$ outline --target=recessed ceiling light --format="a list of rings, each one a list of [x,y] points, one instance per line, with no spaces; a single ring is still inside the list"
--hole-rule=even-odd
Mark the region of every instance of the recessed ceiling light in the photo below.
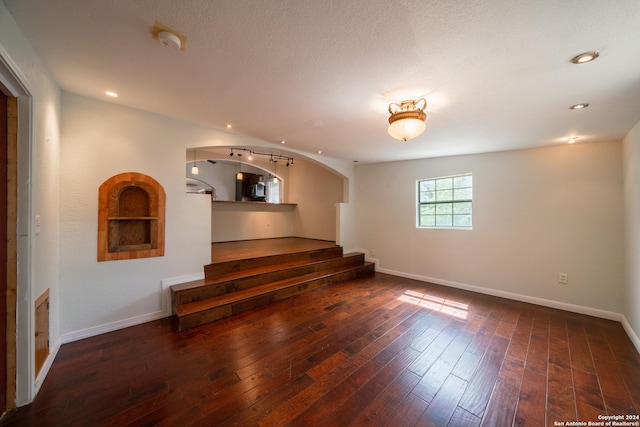
[[[280,142],[281,144],[285,144],[287,142],[285,140],[281,140]]]
[[[228,123],[227,125],[226,123],[226,128],[228,129],[232,129],[232,124]]]
[[[590,105],[587,103],[581,103],[579,104],[572,105],[571,107],[568,107],[573,110],[578,110],[587,108]]]
[[[111,91],[106,91],[105,94],[110,97],[117,98],[118,96],[119,95],[115,92]]]
[[[575,57],[571,59],[571,62],[575,64],[582,64],[590,62],[594,60],[599,57],[599,52],[595,51],[590,51],[592,52],[586,52],[576,56]]]
[[[322,154],[322,150],[318,150],[317,153],[318,154]]]
[[[570,144],[574,144],[579,137],[575,136],[573,136],[568,138],[568,143]]]

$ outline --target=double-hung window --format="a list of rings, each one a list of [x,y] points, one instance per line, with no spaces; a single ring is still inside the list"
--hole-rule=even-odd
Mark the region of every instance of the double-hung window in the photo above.
[[[472,228],[472,174],[419,180],[417,187],[418,194],[417,219],[417,228],[455,228],[468,229]]]

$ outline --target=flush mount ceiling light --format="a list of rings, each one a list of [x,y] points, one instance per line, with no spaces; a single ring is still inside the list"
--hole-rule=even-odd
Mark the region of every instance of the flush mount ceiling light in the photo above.
[[[112,91],[106,91],[105,94],[110,97],[117,98],[118,96],[118,94],[116,92]]]
[[[590,62],[594,60],[599,57],[599,52],[595,51],[590,51],[592,52],[586,52],[578,55],[571,59],[571,62],[575,64],[582,64]]]
[[[589,103],[581,103],[579,104],[572,105],[571,107],[568,107],[573,110],[579,110],[587,108],[589,105]]]
[[[403,101],[399,104],[395,103],[391,103],[388,109],[390,114],[388,132],[393,137],[405,141],[416,137],[423,133],[426,127],[425,122],[427,116],[424,111],[427,105],[427,101],[423,98],[416,100],[409,100]]]

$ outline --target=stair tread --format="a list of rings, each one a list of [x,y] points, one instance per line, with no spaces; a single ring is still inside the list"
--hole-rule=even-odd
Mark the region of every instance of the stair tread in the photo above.
[[[363,254],[356,252],[351,252],[338,257],[325,259],[311,262],[303,260],[293,261],[284,263],[244,269],[240,271],[230,273],[222,274],[214,278],[206,278],[175,285],[171,287],[173,293],[184,291],[210,285],[213,286],[234,280],[246,278],[258,275],[302,266],[313,265],[328,263],[335,260],[361,256]]]
[[[224,260],[217,262],[212,262],[204,267],[205,273],[205,277],[212,278],[225,274],[236,272],[240,269],[262,267],[281,264],[290,262],[301,261],[311,262],[331,258],[341,257],[343,254],[343,248],[335,244],[334,246],[302,251],[275,253],[270,255],[245,258]]]
[[[175,309],[178,316],[183,316],[199,312],[204,310],[218,307],[253,297],[284,289],[304,283],[308,281],[322,278],[344,272],[361,269],[365,269],[374,264],[370,262],[365,262],[364,264],[353,266],[328,269],[319,272],[315,272],[253,287],[203,300],[191,302],[185,304],[177,305]]]

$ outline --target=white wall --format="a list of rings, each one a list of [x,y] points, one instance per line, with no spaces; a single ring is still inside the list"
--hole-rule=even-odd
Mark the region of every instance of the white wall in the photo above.
[[[314,163],[305,161],[306,162],[296,162],[295,167],[290,168],[288,185],[290,202],[298,204],[294,217],[295,236],[333,241],[337,241],[336,230],[336,205],[345,201],[343,182],[343,178],[336,173]]]
[[[19,190],[18,230],[19,238],[18,269],[17,342],[17,406],[28,403],[37,389],[34,370],[34,300],[46,290],[50,288],[50,340],[53,346],[60,336],[60,313],[58,267],[59,256],[58,199],[59,178],[58,173],[60,150],[60,91],[27,40],[22,34],[4,5],[0,1],[0,78],[7,87],[7,78],[14,78],[20,88],[13,96],[19,96],[19,113],[18,158]],[[34,234],[33,229],[33,217],[38,214],[41,219],[40,233]],[[47,365],[42,371],[46,375]]]
[[[640,343],[638,339],[640,332],[640,120],[624,139],[624,174],[625,222],[625,265],[624,314],[635,334],[634,341],[640,352]]]
[[[465,287],[471,286],[496,292],[521,295],[617,313],[623,310],[623,279],[622,146],[620,142],[579,144],[548,148],[356,166],[357,194],[357,246],[376,252],[380,269]],[[416,229],[416,180],[464,173],[473,173],[473,230]],[[568,273],[569,285],[558,285],[559,272]]]
[[[223,242],[256,239],[275,238],[296,236],[294,229],[294,213],[297,208],[293,205],[262,203],[235,203],[213,202],[212,206],[211,219],[211,230],[212,242]]]
[[[185,149],[203,137],[203,130],[159,116],[70,94],[64,93],[62,99],[62,118],[61,205],[61,248],[63,255],[60,267],[61,297],[61,327],[63,333],[76,334],[80,331],[113,323],[165,316],[160,296],[161,280],[200,272],[210,259],[210,197],[196,197],[185,192],[184,155]],[[97,262],[97,247],[98,187],[113,175],[129,171],[143,173],[157,180],[166,192],[166,218],[165,255],[160,257],[119,261]]]

